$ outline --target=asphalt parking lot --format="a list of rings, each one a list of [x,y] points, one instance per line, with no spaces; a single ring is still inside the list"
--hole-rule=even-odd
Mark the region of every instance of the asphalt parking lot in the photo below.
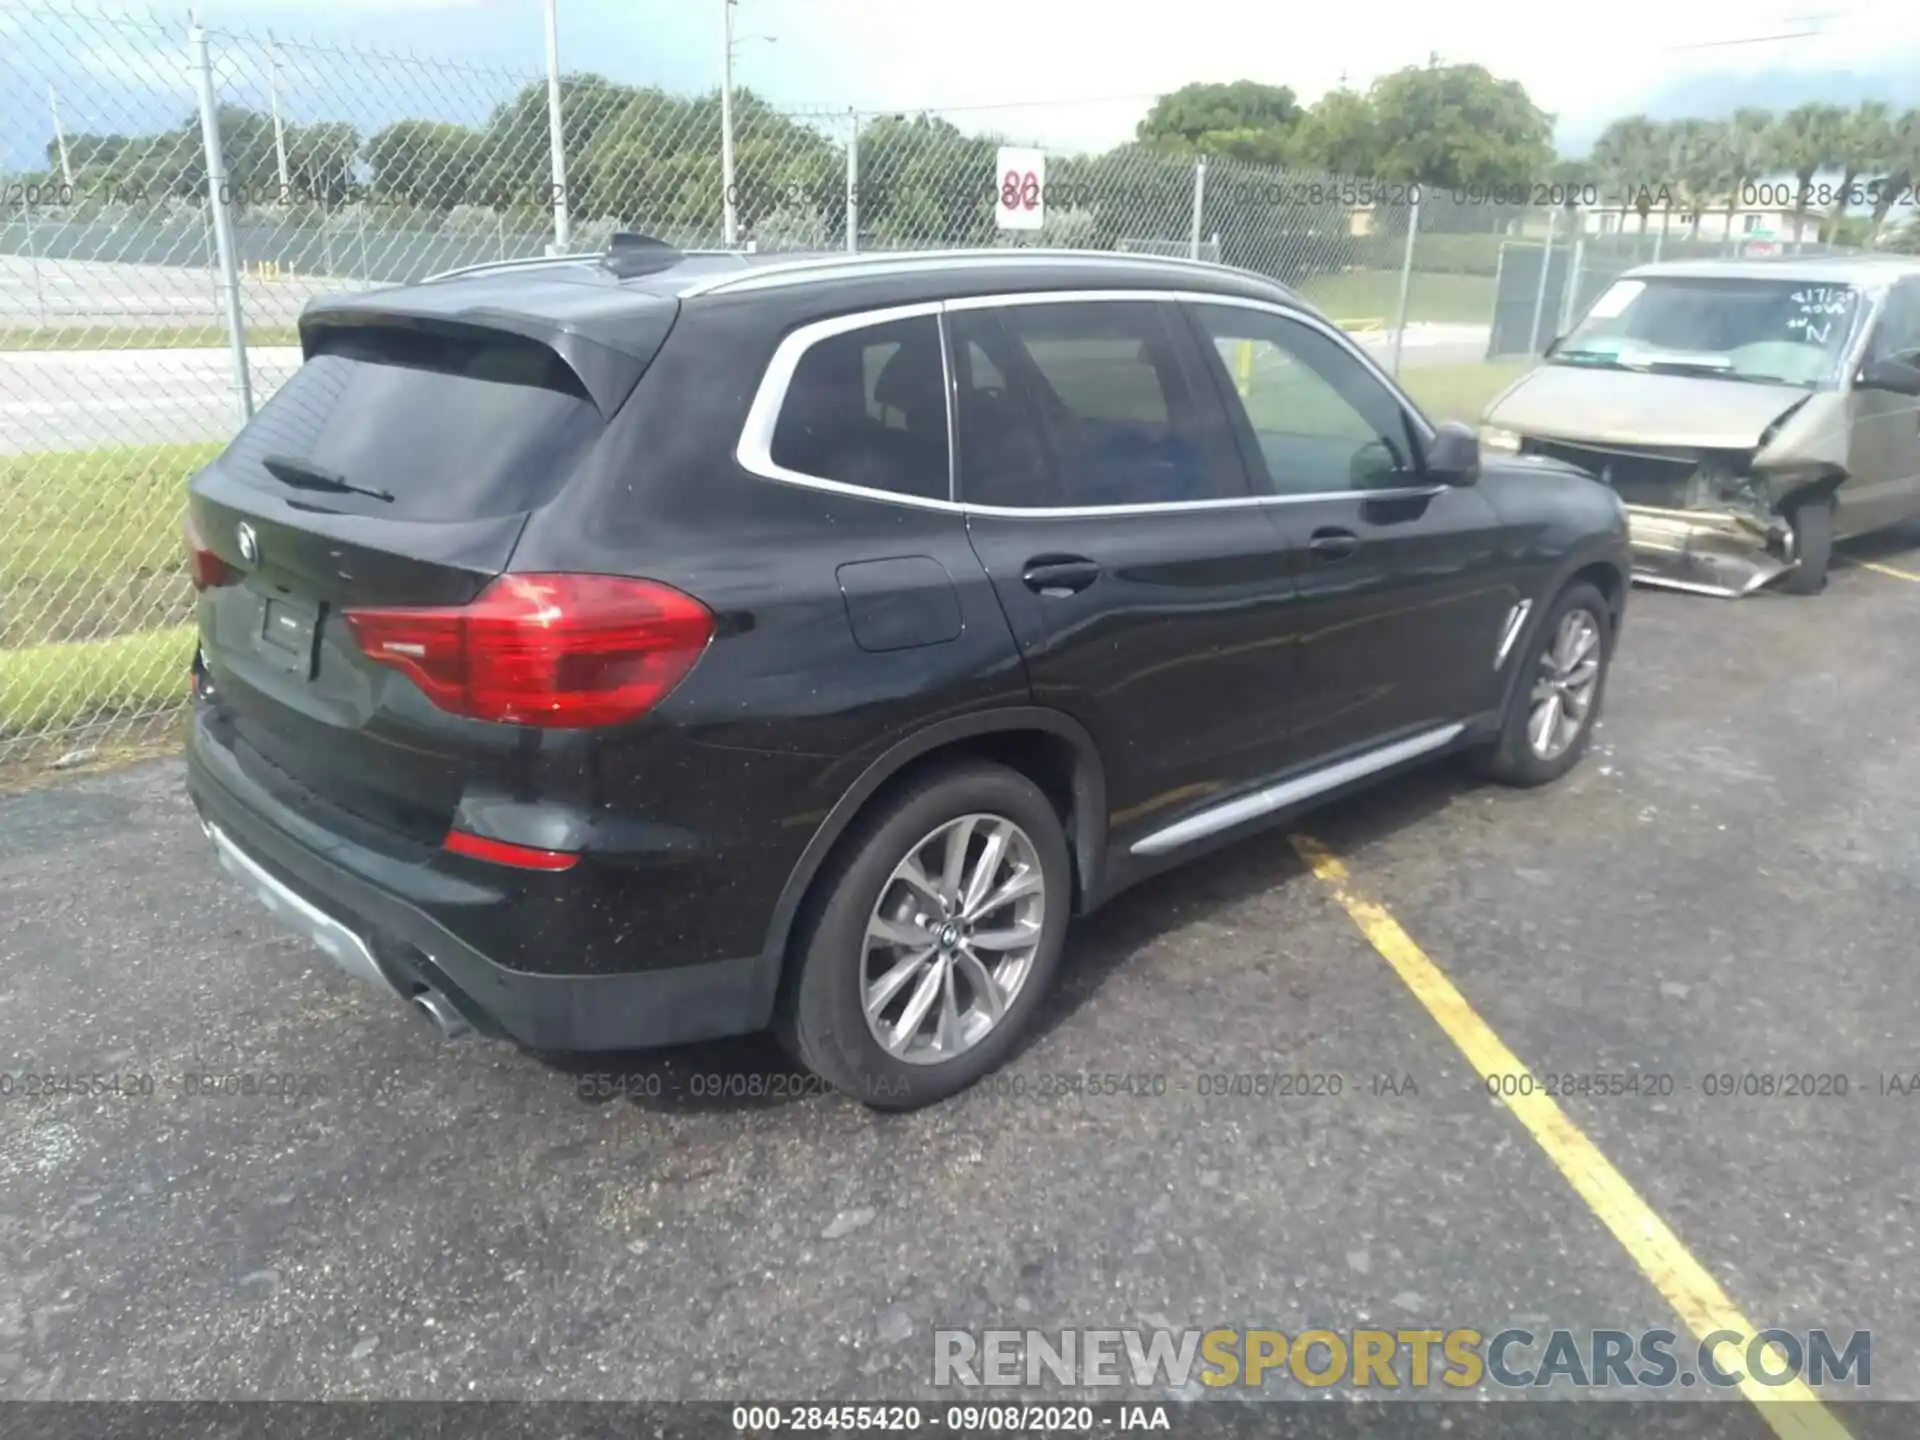
[[[1092,1326],[1678,1328],[1671,1296],[1480,1075],[1376,943],[1384,913],[1531,1072],[1672,1077],[1667,1094],[1565,1096],[1563,1111],[1741,1312],[1762,1327],[1872,1331],[1874,1396],[1920,1400],[1919,1097],[1881,1092],[1920,1070],[1920,989],[1913,982],[1920,903],[1920,667],[1920,529],[1857,550],[1816,601],[1635,592],[1594,751],[1563,784],[1533,793],[1484,788],[1444,766],[1314,816],[1306,843],[1276,834],[1140,888],[1078,930],[1043,1031],[999,1081],[935,1110],[887,1118],[835,1097],[696,1093],[773,1087],[784,1062],[757,1041],[565,1066],[485,1043],[443,1044],[388,998],[359,989],[272,925],[213,865],[169,759],[0,800],[0,1056],[12,1071],[151,1076],[152,1094],[0,1100],[0,1398],[886,1398],[930,1395],[933,1328]],[[1340,1075],[1338,1096],[1203,1096],[1203,1075]],[[1049,1078],[1084,1072],[1166,1077],[1164,1094],[1055,1094]],[[1846,1076],[1847,1095],[1741,1094],[1747,1075]],[[188,1094],[207,1073],[276,1077],[277,1095]],[[1347,870],[1339,885],[1302,862],[1315,843]]]

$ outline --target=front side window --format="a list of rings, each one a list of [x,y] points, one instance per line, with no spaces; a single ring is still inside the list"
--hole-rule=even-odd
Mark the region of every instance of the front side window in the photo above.
[[[1869,361],[1892,360],[1911,365],[1920,365],[1920,281],[1908,280],[1900,283],[1889,295],[1876,324],[1868,352]]]
[[[1553,352],[1551,364],[1714,376],[1741,381],[1811,387],[1833,383],[1854,336],[1862,309],[1859,292],[1847,285],[1786,279],[1727,276],[1655,276],[1618,281],[1597,300],[1577,328]]]
[[[1376,490],[1417,484],[1413,442],[1400,401],[1359,361],[1319,330],[1271,313],[1234,306],[1197,305],[1194,312],[1239,401],[1274,493],[1294,495]]]
[[[793,371],[775,427],[769,455],[776,465],[802,475],[893,494],[941,500],[949,498],[949,462],[945,390],[938,321],[932,316],[917,316],[830,335],[809,346]]]
[[[1224,417],[1194,385],[1172,307],[1157,302],[1075,301],[960,310],[950,315],[959,386],[961,496],[970,503],[1020,508],[1073,508],[1176,503],[1243,497],[1246,483],[1226,437]]]

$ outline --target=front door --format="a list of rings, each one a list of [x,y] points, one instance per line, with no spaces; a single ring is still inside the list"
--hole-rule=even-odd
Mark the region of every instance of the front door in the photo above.
[[[1844,537],[1868,532],[1897,522],[1920,511],[1920,399],[1887,391],[1855,389],[1850,393],[1849,481],[1839,490],[1835,532]],[[1920,279],[1900,281],[1886,300],[1868,343],[1866,361],[1893,360],[1920,366]]]
[[[1218,386],[1228,399],[1257,485],[1269,488],[1294,561],[1298,647],[1289,759],[1303,765],[1484,712],[1496,702],[1494,660],[1503,627],[1520,591],[1498,565],[1498,516],[1474,488],[1434,485],[1421,477],[1416,454],[1426,427],[1345,341],[1312,323],[1241,305],[1205,303],[1190,308]]]
[[[1106,761],[1110,827],[1116,849],[1269,774],[1283,762],[1292,668],[1292,591],[1283,536],[1249,490],[1244,465],[1185,324],[1171,301],[1001,299],[951,304],[947,320],[958,398],[959,488],[973,542],[1019,641],[1036,702],[1071,714],[1093,734]]]

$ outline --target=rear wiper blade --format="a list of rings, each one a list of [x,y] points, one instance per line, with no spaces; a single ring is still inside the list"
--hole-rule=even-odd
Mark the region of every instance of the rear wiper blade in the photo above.
[[[381,501],[392,502],[397,497],[383,489],[359,485],[336,473],[295,458],[276,454],[263,457],[262,465],[283,483],[293,487],[364,495]]]

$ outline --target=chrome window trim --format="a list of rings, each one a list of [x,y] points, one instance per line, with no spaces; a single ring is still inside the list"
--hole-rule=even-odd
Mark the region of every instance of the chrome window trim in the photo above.
[[[940,322],[941,302],[929,301],[862,311],[814,322],[798,328],[784,336],[765,369],[735,449],[735,458],[742,468],[762,478],[838,494],[925,509],[955,510],[952,383],[950,376],[945,379],[948,444],[948,498],[943,500],[871,489],[797,471],[777,464],[770,453],[774,435],[790,383],[801,359],[816,343],[840,335],[909,319],[931,317],[936,321],[945,371],[945,331]]]
[[[1440,483],[1375,490],[1341,490],[1103,506],[1027,507],[969,504],[958,498],[957,378],[952,372],[947,312],[1019,305],[1126,302],[1223,305],[1265,312],[1320,332],[1365,366],[1412,419],[1426,442],[1436,433],[1421,412],[1377,363],[1339,329],[1282,303],[1195,290],[1103,290],[1017,291],[877,307],[808,323],[785,334],[764,371],[734,452],[738,465],[759,478],[845,496],[936,511],[1008,518],[1045,519],[1140,515],[1292,505],[1342,499],[1387,500],[1435,497],[1450,487]],[[931,314],[939,320],[947,414],[948,498],[943,500],[878,490],[799,472],[776,464],[771,457],[772,437],[793,375],[803,354],[815,343],[844,333]]]

